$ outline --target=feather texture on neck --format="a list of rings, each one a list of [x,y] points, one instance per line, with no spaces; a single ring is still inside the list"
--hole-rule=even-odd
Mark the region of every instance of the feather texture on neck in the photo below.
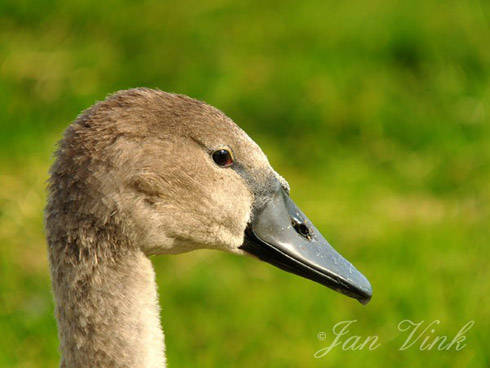
[[[164,339],[160,324],[158,298],[153,268],[150,260],[139,250],[130,250],[111,258],[97,256],[96,260],[60,252],[50,255],[53,285],[56,301],[56,313],[58,321],[62,359],[61,367],[67,368],[82,367],[131,367],[160,368],[165,366],[164,347]]]

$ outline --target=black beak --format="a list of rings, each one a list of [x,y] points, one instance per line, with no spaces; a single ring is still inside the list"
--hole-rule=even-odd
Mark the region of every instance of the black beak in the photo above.
[[[240,248],[264,261],[294,274],[310,279],[357,300],[364,304],[368,303],[372,295],[372,288],[368,280],[333,248],[294,203],[282,188],[275,193],[270,201],[255,214],[246,231],[244,243]]]

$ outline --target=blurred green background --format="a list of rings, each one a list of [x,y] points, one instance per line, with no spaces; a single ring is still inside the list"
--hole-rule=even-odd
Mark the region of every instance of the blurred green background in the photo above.
[[[361,269],[375,287],[373,301],[365,307],[323,287],[251,259],[208,251],[155,258],[170,367],[391,367],[490,367],[490,274],[488,258],[490,215],[490,3],[486,1],[271,1],[48,1],[2,0],[0,10],[0,367],[52,367],[58,365],[57,338],[42,222],[47,173],[55,143],[66,126],[84,109],[117,89],[144,86],[186,94],[217,106],[230,116],[260,144],[277,170],[290,181],[293,197],[337,249]],[[476,324],[467,334],[467,345],[462,351],[397,351],[407,336],[397,330],[397,324],[406,318],[415,321],[442,321],[434,334],[453,336],[469,319]],[[312,355],[332,341],[331,327],[341,320],[358,320],[350,329],[353,335],[378,335],[382,345],[375,351],[343,351],[338,347],[319,360]],[[320,331],[328,333],[326,342],[316,338]]]

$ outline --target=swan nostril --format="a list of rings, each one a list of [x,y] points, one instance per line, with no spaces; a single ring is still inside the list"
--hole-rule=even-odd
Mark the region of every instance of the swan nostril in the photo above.
[[[297,221],[296,219],[292,219],[292,225],[298,234],[309,240],[311,240],[312,237],[311,236],[310,230],[306,224],[302,222]]]

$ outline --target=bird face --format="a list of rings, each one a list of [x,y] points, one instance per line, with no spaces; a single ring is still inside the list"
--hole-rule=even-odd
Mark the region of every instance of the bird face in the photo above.
[[[273,170],[265,155],[255,142],[230,119],[218,110],[206,104],[187,97],[146,89],[137,89],[117,93],[89,110],[74,123],[63,144],[69,150],[79,146],[77,155],[83,158],[73,162],[85,162],[87,190],[95,199],[93,207],[103,215],[117,217],[122,233],[130,234],[146,254],[180,253],[200,248],[217,249],[240,254],[249,254],[283,269],[318,282],[365,303],[371,298],[371,286],[365,277],[333,249],[291,199],[287,182]]]

